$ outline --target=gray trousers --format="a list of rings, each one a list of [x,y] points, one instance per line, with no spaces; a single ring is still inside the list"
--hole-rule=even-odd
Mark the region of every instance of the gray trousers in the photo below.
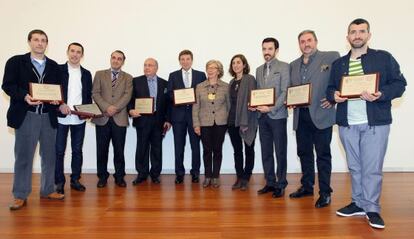
[[[383,173],[382,175],[383,164],[388,142],[388,138],[390,130],[390,125],[376,126],[368,126],[368,124],[362,124],[346,127],[339,127],[339,134],[346,153],[348,167],[351,176],[352,190],[352,201],[367,212],[375,212],[380,213],[380,205],[379,205],[382,186]]]
[[[26,199],[31,192],[32,186],[32,172],[34,155],[38,142],[40,142],[41,170],[41,179],[40,196],[46,196],[54,191],[54,176],[56,157],[55,148],[56,130],[51,126],[48,113],[38,114],[31,112],[27,112],[24,121],[20,127],[15,130],[15,160],[14,173],[13,194],[15,198]]]

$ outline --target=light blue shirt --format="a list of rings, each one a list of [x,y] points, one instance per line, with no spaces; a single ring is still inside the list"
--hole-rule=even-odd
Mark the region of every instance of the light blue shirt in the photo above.
[[[154,98],[154,112],[156,111],[157,89],[157,76],[155,76],[151,78],[149,77],[147,77],[148,86],[150,94],[150,96]]]
[[[40,62],[39,64],[39,61],[31,57],[31,61],[33,65],[37,71],[40,75],[41,77],[43,74],[45,69],[46,63],[46,57],[41,64]]]

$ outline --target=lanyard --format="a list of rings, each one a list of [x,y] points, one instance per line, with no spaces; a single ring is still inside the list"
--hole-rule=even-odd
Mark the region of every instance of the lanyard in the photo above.
[[[43,84],[44,79],[46,74],[44,73],[41,77],[40,75],[33,66],[32,69],[36,76],[38,80],[38,83]],[[39,114],[42,112],[43,108],[44,105],[42,104],[36,106],[36,113]]]

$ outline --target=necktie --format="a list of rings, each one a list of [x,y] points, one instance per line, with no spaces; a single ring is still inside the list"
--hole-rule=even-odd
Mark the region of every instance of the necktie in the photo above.
[[[185,88],[189,88],[190,86],[189,76],[189,72],[187,71],[184,72],[185,74],[184,82]]]
[[[266,67],[265,78],[269,78],[268,77],[270,73],[270,63],[266,63]]]
[[[148,85],[150,93],[150,96],[154,98],[154,111],[156,111],[156,101],[157,95],[155,94],[157,94],[156,90],[155,79],[153,78],[148,80]]]
[[[114,87],[116,83],[118,76],[119,72],[113,71],[112,72],[112,87]]]

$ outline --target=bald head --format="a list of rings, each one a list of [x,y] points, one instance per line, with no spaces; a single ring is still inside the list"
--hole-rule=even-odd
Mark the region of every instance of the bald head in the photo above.
[[[156,75],[158,68],[158,62],[153,58],[147,58],[144,62],[144,74],[148,77],[154,77]]]

